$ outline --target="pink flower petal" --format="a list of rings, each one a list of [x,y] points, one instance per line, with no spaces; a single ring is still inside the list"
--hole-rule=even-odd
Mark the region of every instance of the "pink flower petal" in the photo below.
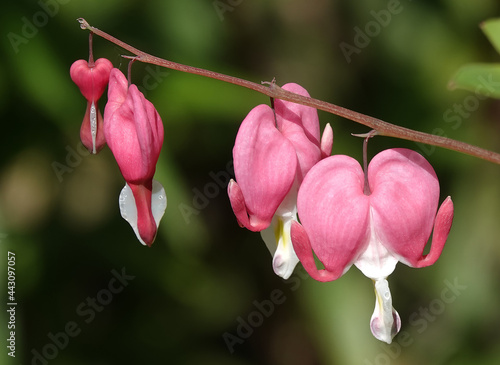
[[[410,261],[411,266],[419,268],[429,266],[435,263],[441,254],[445,244],[452,225],[454,210],[453,202],[450,197],[447,197],[439,209],[435,221],[431,247],[429,254],[426,255],[418,259],[418,261]]]
[[[299,172],[298,177],[300,182],[315,163],[317,163],[321,158],[319,121],[316,109],[291,102],[276,99],[274,104],[276,115],[277,126],[279,130],[293,145],[297,154],[299,166]],[[285,90],[309,97],[309,93],[304,88],[297,84],[293,83],[289,83],[281,87]]]
[[[148,167],[148,172],[145,173],[145,176],[152,177],[155,171],[157,161],[162,147],[164,136],[163,123],[158,113],[152,103],[148,101],[138,89],[136,85],[129,86],[129,94],[131,101],[131,106],[134,113],[135,128],[142,158],[141,164]]]
[[[410,150],[398,148],[386,150],[376,155],[370,163],[368,169],[368,177],[371,191],[372,223],[380,239],[388,249],[398,256],[401,261],[412,266],[419,260],[433,228],[439,197],[439,184],[435,172],[429,163],[418,153]]]
[[[89,101],[97,101],[102,95],[108,83],[110,73],[113,68],[112,62],[104,58],[99,58],[95,63],[93,67],[89,67],[87,61],[83,60],[78,60],[73,63],[70,69],[70,75],[73,81],[79,88],[84,97]]]
[[[156,236],[156,231],[167,205],[167,197],[164,189],[160,183],[153,179],[151,186],[152,190],[148,188],[149,184],[143,185],[126,184],[120,193],[119,202],[120,212],[122,216],[131,226],[139,241],[144,245],[151,246]]]
[[[106,121],[111,119],[114,115],[117,109],[120,108],[125,101],[128,91],[128,81],[120,70],[116,69],[112,69],[110,75],[109,79],[108,94],[108,100],[105,107],[104,112],[104,120]],[[105,123],[105,130],[106,130],[109,123]]]
[[[263,229],[268,227],[276,210],[283,200],[290,189],[295,178],[297,162],[297,156],[293,145],[276,129],[273,109],[265,105],[259,105],[250,112],[240,126],[233,151],[234,169],[237,182],[245,201],[246,208],[249,219],[245,220],[237,215],[239,222],[249,229],[254,231]]]
[[[344,272],[343,267],[335,267],[333,272],[326,269],[318,270],[314,258],[310,241],[304,227],[294,220],[291,226],[291,239],[295,253],[305,269],[312,278],[321,282],[333,281],[340,277]]]
[[[248,229],[253,229],[255,226],[255,231],[259,231],[265,228],[266,223],[260,224],[258,222],[254,222],[251,226],[249,222],[249,217],[247,211],[243,194],[240,188],[236,182],[232,178],[228,185],[228,194],[233,211],[237,219],[238,223],[242,227],[251,227]]]
[[[369,197],[363,194],[364,175],[359,163],[350,157],[341,155],[335,155],[322,160],[311,169],[305,178],[300,188],[298,196],[298,207],[299,217],[310,241],[312,249],[328,271],[336,273],[345,273],[365,247],[369,230]]]
[[[153,105],[145,99],[143,95],[134,84],[129,87],[124,75],[118,69],[112,69],[108,93],[108,102],[105,108],[104,117],[104,129],[107,142],[115,157],[123,176],[127,182],[138,184],[151,179],[154,175],[164,137],[163,126],[161,119]]]
[[[137,228],[140,236],[146,245],[151,246],[156,237],[157,227],[152,212],[151,204],[152,192],[152,180],[144,185],[137,185],[129,183],[128,184],[133,194],[135,201],[137,212]]]

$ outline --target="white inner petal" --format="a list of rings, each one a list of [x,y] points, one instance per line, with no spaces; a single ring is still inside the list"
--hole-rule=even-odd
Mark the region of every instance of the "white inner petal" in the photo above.
[[[90,124],[92,140],[93,148],[93,154],[96,154],[96,144],[97,124],[97,113],[94,101],[92,101],[90,111]]]
[[[273,217],[269,227],[261,232],[261,236],[270,252],[273,257],[273,269],[276,274],[286,280],[291,276],[299,260],[294,251],[290,233],[291,229],[291,225],[294,220],[297,221],[297,209],[296,205],[297,197],[297,183],[295,180],[293,185],[277,209]]]
[[[291,225],[294,220],[297,220],[296,213],[289,212],[286,214],[281,216],[275,215],[272,220],[271,225],[265,230],[261,231],[261,235],[269,250],[273,256],[273,268],[276,274],[284,279],[288,279],[293,272],[295,267],[299,261],[297,256],[294,251],[290,233],[291,229]]]
[[[374,228],[372,216],[373,212],[370,209],[370,223],[369,242],[364,252],[359,256],[354,264],[366,276],[374,280],[385,278],[393,272],[398,261],[398,259],[391,254],[385,247],[379,238]]]
[[[376,298],[375,307],[370,323],[372,333],[376,338],[389,344],[391,343],[394,336],[399,332],[401,325],[400,317],[396,310],[392,306],[392,299],[387,280],[385,278],[374,281]]]
[[[267,247],[272,257],[275,253],[277,249],[277,243],[275,235],[275,231],[278,224],[276,215],[274,216],[269,227],[265,229],[260,232],[261,236]]]
[[[137,209],[134,196],[131,189],[127,183],[122,190],[119,197],[119,204],[121,216],[131,225],[139,241],[144,245],[145,245],[138,231],[137,220]],[[162,185],[157,181],[153,179],[152,190],[152,203],[151,201],[152,213],[157,227],[158,227],[167,205],[167,199],[165,191]]]
[[[296,208],[297,203],[298,185],[297,179],[295,179],[292,186],[287,194],[277,209],[275,215],[286,217],[288,216],[296,218],[297,212],[297,206]]]

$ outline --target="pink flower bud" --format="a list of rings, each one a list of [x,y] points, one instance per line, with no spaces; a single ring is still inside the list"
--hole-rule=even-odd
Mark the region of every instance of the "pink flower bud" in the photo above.
[[[82,142],[91,153],[96,153],[104,147],[105,141],[103,130],[103,119],[100,111],[98,107],[98,101],[102,95],[108,83],[110,71],[113,67],[110,61],[100,57],[93,66],[89,66],[88,62],[84,60],[78,60],[73,63],[70,69],[70,75],[72,79],[79,88],[82,94],[87,100],[87,107],[80,131],[80,137]]]
[[[163,125],[160,117],[152,103],[148,101],[135,85],[129,86],[125,77],[118,69],[114,69],[110,72],[108,95],[108,100],[104,113],[104,131],[107,142],[116,160],[129,189],[122,191],[120,206],[122,211],[122,216],[129,221],[141,242],[150,246],[155,239],[157,228],[165,206],[157,218],[154,213],[155,204],[166,204],[166,198],[162,186],[158,190],[158,197],[154,197],[155,192],[153,178],[164,137]],[[129,203],[125,204],[125,199],[130,199]],[[136,219],[129,218],[136,215]]]
[[[134,84],[128,87],[128,83],[122,72],[115,68],[111,72],[109,81],[108,100],[105,109],[104,116],[105,124],[104,128],[107,142],[114,155],[125,181],[137,184],[143,183],[153,178],[164,138],[164,133],[162,121],[153,104],[147,100]]]

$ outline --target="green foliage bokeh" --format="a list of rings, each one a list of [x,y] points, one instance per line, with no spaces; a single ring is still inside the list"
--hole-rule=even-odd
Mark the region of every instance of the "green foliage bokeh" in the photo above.
[[[8,358],[3,342],[0,363],[32,364],[34,354],[51,342],[49,335],[63,331],[69,322],[75,322],[81,331],[47,363],[80,365],[129,364],[433,364],[496,364],[500,359],[500,241],[500,166],[442,149],[384,137],[373,138],[369,146],[370,156],[390,146],[412,148],[423,154],[435,168],[441,183],[441,201],[450,194],[455,204],[455,221],[442,256],[433,267],[417,270],[399,264],[389,279],[395,308],[400,312],[405,339],[396,337],[392,347],[379,342],[370,334],[369,321],[374,305],[373,284],[354,267],[337,282],[323,284],[306,277],[300,264],[290,282],[283,282],[272,273],[271,258],[259,234],[239,228],[229,205],[223,179],[231,175],[232,148],[239,124],[254,105],[270,102],[266,97],[240,87],[197,76],[135,63],[132,78],[157,108],[165,124],[165,141],[155,176],[166,188],[169,203],[153,248],[141,247],[128,223],[120,217],[117,198],[124,182],[107,146],[98,156],[82,155],[78,134],[86,103],[69,77],[69,67],[76,59],[88,57],[88,34],[75,22],[78,17],[132,45],[157,56],[259,82],[276,79],[278,83],[297,82],[318,98],[403,126],[468,142],[500,152],[500,103],[492,99],[478,99],[469,91],[447,89],[448,82],[463,63],[500,61],[478,26],[483,20],[500,16],[500,5],[497,0],[381,1],[261,0],[115,1],[20,1],[3,3],[1,15],[0,108],[2,128],[0,150],[0,272],[6,272],[7,251],[16,252],[16,359]],[[335,135],[333,151],[361,159],[361,141],[350,134],[368,132],[365,127],[320,111],[321,125],[332,124]],[[286,299],[248,336],[229,350],[223,334],[237,335],[240,318],[245,320],[278,289]],[[79,306],[108,287],[112,273],[123,269],[135,278],[91,319],[78,313]],[[364,31],[380,12],[397,3],[399,10],[359,49],[347,59],[340,45],[345,42],[353,46],[358,29]],[[116,67],[126,71],[125,51],[95,36],[93,55],[110,59]],[[443,289],[455,281],[466,287],[453,301],[442,302]],[[8,338],[6,310],[2,306],[0,338]],[[7,304],[7,278],[1,275],[0,302]],[[58,176],[53,165],[64,164],[70,170]],[[30,31],[27,22],[40,24]],[[225,12],[213,5],[225,3]]]

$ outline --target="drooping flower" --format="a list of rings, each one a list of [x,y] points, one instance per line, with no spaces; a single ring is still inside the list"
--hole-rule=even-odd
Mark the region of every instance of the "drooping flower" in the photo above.
[[[432,265],[440,256],[452,224],[454,207],[450,197],[446,198],[438,212],[439,192],[439,182],[431,165],[417,152],[402,148],[386,150],[375,156],[369,165],[366,178],[359,163],[349,156],[336,155],[323,160],[313,167],[305,178],[298,193],[298,212],[301,223],[293,222],[291,232],[292,241],[296,253],[307,272],[318,281],[332,281],[343,275],[353,264],[374,282],[376,295],[375,309],[370,323],[371,331],[377,339],[390,343],[400,328],[400,317],[393,308],[391,295],[386,277],[392,273],[398,261],[415,268]],[[423,255],[424,248],[433,230],[432,244],[428,254]],[[312,250],[324,265],[324,269],[318,270],[315,263]]]
[[[98,107],[98,101],[102,95],[108,83],[110,73],[113,66],[111,62],[103,57],[94,62],[88,62],[82,59],[74,62],[70,69],[70,75],[73,81],[79,88],[82,94],[87,100],[86,112],[80,130],[80,137],[82,142],[91,153],[95,154],[101,150],[105,144],[105,137],[103,131],[103,120],[102,115]]]
[[[233,210],[240,225],[252,231],[260,231],[263,239],[273,256],[273,268],[276,274],[286,279],[291,275],[298,261],[293,249],[290,238],[290,229],[292,221],[297,220],[296,200],[298,189],[304,177],[314,164],[331,153],[333,134],[331,127],[327,125],[320,142],[320,128],[316,109],[281,100],[275,100],[273,109],[266,105],[260,105],[251,110],[240,126],[233,151],[233,158],[236,181],[231,180],[228,187],[228,193]],[[283,86],[283,89],[305,96],[309,96],[306,90],[297,84],[290,83]]]
[[[122,72],[117,69],[113,69],[110,74],[108,92],[108,100],[104,113],[104,131],[107,142],[117,162],[126,184],[120,195],[120,208],[122,217],[130,223],[140,242],[149,246],[153,243],[156,236],[158,226],[167,204],[165,192],[161,184],[153,179],[164,137],[162,120],[152,103],[148,101],[135,85],[128,86],[128,82]]]

